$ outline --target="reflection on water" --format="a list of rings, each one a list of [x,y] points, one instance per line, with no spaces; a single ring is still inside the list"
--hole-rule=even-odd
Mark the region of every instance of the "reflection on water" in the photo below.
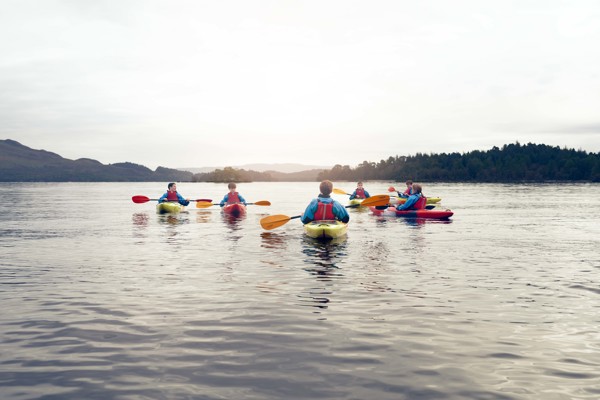
[[[281,249],[286,247],[287,242],[289,239],[285,233],[268,231],[264,231],[260,233],[261,241],[261,247],[269,249]]]
[[[202,209],[198,209],[196,212],[196,222],[199,223],[210,223],[212,220],[212,216],[214,212],[214,211]]]
[[[317,280],[315,285],[308,288],[308,293],[299,296],[306,305],[322,310],[327,309],[334,281],[343,277],[341,270],[337,265],[347,256],[346,249],[346,238],[339,238],[328,241],[324,241],[304,236],[302,240],[302,253],[305,255],[304,262],[309,265],[304,269]],[[321,313],[318,309],[314,313]]]
[[[221,216],[223,221],[226,225],[231,231],[236,231],[241,229],[242,225],[246,219],[246,214],[242,214],[238,216],[221,212]]]
[[[132,190],[132,183],[0,184],[0,249],[0,304],[0,399],[219,399],[302,399],[453,400],[476,399],[529,400],[597,399],[600,393],[598,332],[600,219],[600,185],[475,185],[445,184],[427,185],[456,215],[449,221],[409,220],[353,211],[346,238],[327,242],[306,238],[299,220],[265,232],[258,221],[267,214],[298,214],[314,194],[314,183],[248,183],[244,191],[248,198],[269,197],[273,209],[250,207],[243,218],[228,218],[216,207],[190,210],[178,215],[156,215],[154,203],[134,204],[123,193]],[[186,194],[209,196],[221,190],[220,185],[187,183]],[[153,193],[164,183],[135,183],[135,193]],[[385,193],[390,182],[368,184],[372,191]],[[515,199],[515,192],[536,199],[536,203]],[[36,199],[60,201],[60,210]],[[14,197],[24,203],[14,208]]]
[[[132,221],[135,226],[143,228],[147,227],[148,225],[149,216],[148,213],[134,213],[132,216]]]
[[[158,220],[161,224],[168,225],[177,225],[189,223],[189,213],[185,212],[174,214],[157,214]]]

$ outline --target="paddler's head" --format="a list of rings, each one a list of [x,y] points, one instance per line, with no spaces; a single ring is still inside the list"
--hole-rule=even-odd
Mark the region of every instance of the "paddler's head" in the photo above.
[[[320,187],[320,192],[324,197],[328,197],[331,193],[333,188],[333,184],[332,182],[328,180],[325,180],[321,182]]]
[[[232,182],[228,184],[228,188],[230,192],[235,192],[236,188],[236,184],[233,182]]]

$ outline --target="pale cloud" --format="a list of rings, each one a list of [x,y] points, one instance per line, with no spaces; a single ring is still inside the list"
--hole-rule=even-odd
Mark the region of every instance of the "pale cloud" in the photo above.
[[[159,165],[174,167],[255,163],[356,164],[404,154],[481,150],[517,141],[541,143],[600,151],[600,140],[595,129],[576,129],[597,126],[597,111],[600,107],[600,47],[600,3],[593,1],[562,2],[398,1],[251,1],[206,2],[202,1],[17,1],[4,1],[0,21],[0,139],[11,138],[33,148],[43,148],[69,158],[92,157],[104,163],[131,161],[154,168]]]

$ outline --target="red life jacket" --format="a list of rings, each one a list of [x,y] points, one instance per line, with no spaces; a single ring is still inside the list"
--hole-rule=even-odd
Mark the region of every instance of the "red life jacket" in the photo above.
[[[408,188],[402,193],[408,196],[412,195],[411,194],[411,189],[410,187],[406,187]]]
[[[359,199],[364,199],[365,197],[365,193],[364,188],[362,189],[358,189],[357,187],[355,197]]]
[[[318,221],[321,220],[336,220],[335,216],[333,212],[333,202],[329,203],[324,203],[319,200],[318,199],[317,208],[317,209],[314,215],[314,220]]]
[[[167,201],[178,201],[177,191],[168,191],[167,197]]]
[[[234,193],[229,193],[228,196],[227,204],[241,203],[239,202],[241,202],[238,195],[238,192],[232,192]]]
[[[421,195],[420,199],[410,208],[415,209],[425,209],[427,203],[427,199],[425,196]]]

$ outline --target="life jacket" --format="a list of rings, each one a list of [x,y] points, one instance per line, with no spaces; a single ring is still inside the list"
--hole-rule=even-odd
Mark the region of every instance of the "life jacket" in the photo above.
[[[411,189],[410,187],[406,187],[408,188],[402,193],[408,196],[412,195],[411,194]]]
[[[418,201],[410,208],[415,209],[425,209],[427,202],[427,198],[424,196],[422,194]]]
[[[364,199],[366,197],[365,194],[365,190],[363,189],[358,189],[357,187],[356,191],[355,198],[362,199]]]
[[[329,203],[325,203],[318,199],[317,208],[316,212],[314,214],[314,220],[336,220],[335,216],[333,212],[333,202]]]
[[[234,193],[229,193],[228,196],[227,204],[241,203],[240,198],[239,200],[238,192],[232,192]]]
[[[177,191],[168,191],[167,197],[166,200],[169,201],[178,201]]]

